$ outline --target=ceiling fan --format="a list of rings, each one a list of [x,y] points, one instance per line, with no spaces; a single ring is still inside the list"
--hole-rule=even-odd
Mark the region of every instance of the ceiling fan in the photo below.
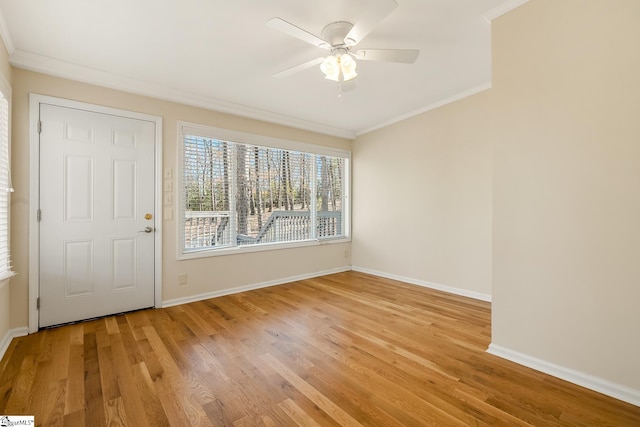
[[[273,18],[267,21],[267,26],[320,48],[331,51],[328,56],[322,56],[276,73],[274,77],[280,78],[289,76],[319,64],[322,71],[327,79],[339,82],[350,80],[357,76],[355,59],[361,60],[406,63],[414,63],[419,54],[419,50],[411,49],[361,49],[355,50],[355,46],[363,40],[374,28],[378,24],[396,8],[397,4],[395,0],[375,0],[373,5],[365,11],[356,24],[344,21],[332,22],[324,27],[319,37],[278,17]]]

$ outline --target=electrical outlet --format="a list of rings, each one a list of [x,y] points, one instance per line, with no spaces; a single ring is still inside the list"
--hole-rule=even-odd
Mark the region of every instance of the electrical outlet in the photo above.
[[[187,274],[185,273],[183,273],[178,275],[178,285],[186,285],[187,283]]]
[[[349,256],[349,252],[350,251],[346,250],[344,252],[344,257],[346,260]]]

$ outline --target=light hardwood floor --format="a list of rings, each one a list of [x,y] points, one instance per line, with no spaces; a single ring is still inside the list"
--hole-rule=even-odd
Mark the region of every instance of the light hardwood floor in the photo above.
[[[142,311],[48,330],[13,340],[0,365],[0,414],[34,414],[38,426],[217,426],[360,426],[466,426],[494,425],[517,426],[640,426],[640,409],[485,353],[490,340],[490,304],[359,273],[347,272],[164,309]]]

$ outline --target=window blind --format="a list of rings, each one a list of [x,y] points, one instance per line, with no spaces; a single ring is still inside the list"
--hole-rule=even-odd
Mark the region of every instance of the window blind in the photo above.
[[[180,230],[183,253],[206,250],[215,250],[233,247],[269,245],[310,240],[346,237],[344,216],[346,159],[342,157],[316,154],[292,149],[264,146],[217,139],[204,132],[200,134],[183,133],[181,167]]]
[[[0,280],[4,280],[12,275],[9,250],[9,197],[12,190],[10,183],[10,177],[9,140],[9,103],[7,98],[0,91]]]

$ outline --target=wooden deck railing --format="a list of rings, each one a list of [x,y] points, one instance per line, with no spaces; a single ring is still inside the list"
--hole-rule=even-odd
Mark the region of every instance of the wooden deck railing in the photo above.
[[[224,246],[231,244],[231,237],[230,230],[228,226],[230,217],[230,211],[185,211],[185,249],[193,249],[214,246]]]
[[[263,243],[285,242],[307,240],[311,238],[311,213],[307,211],[274,211],[270,216],[256,236],[238,235],[236,240],[238,245],[249,245]],[[185,216],[185,248],[190,249],[201,248],[213,246],[226,246],[231,244],[231,235],[229,227],[230,212],[210,211],[186,211]],[[325,238],[342,235],[342,212],[321,211],[317,212],[316,231],[316,238]]]
[[[285,242],[311,239],[311,215],[309,211],[274,211],[257,235],[254,237],[243,235],[238,235],[238,244],[243,245],[262,243]],[[338,236],[342,234],[342,212],[322,211],[317,213],[316,238],[325,238],[334,236]]]

